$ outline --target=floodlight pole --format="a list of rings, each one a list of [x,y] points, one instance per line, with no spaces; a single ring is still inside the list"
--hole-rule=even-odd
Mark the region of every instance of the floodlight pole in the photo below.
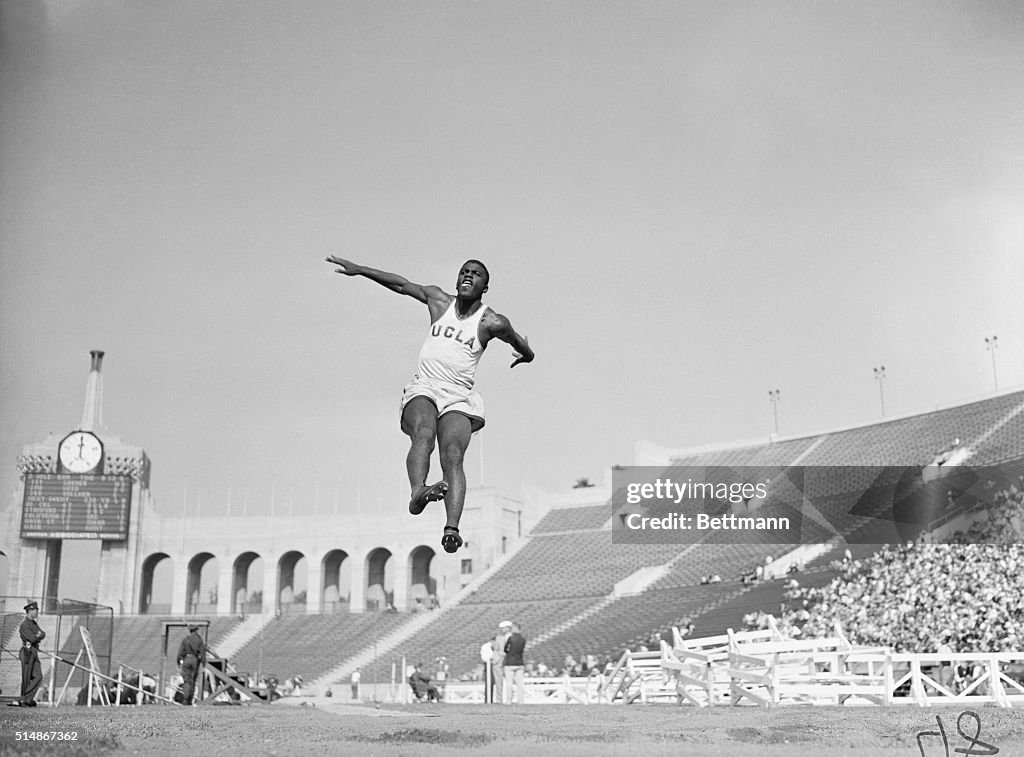
[[[986,348],[991,354],[992,365],[994,385],[994,390],[998,393],[998,381],[996,367],[996,360],[995,355],[998,344],[998,337],[994,335],[991,338],[987,337],[985,338]]]
[[[875,378],[878,381],[880,396],[881,417],[885,417],[884,396],[884,391],[883,387],[886,376],[884,365],[873,369]]]

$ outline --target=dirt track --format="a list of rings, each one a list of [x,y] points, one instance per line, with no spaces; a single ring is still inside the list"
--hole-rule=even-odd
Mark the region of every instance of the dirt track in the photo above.
[[[463,705],[361,706],[309,701],[306,706],[289,705],[185,708],[157,706],[118,708],[3,709],[0,713],[0,754],[64,755],[135,754],[228,754],[235,750],[245,754],[285,755],[298,754],[423,755],[462,754],[554,756],[640,754],[713,756],[794,755],[829,757],[833,755],[920,755],[916,733],[937,730],[935,716],[940,716],[949,741],[949,755],[972,744],[956,732],[959,708],[783,708],[768,712],[751,708],[718,708],[709,711],[663,705],[611,706],[535,705],[508,707]],[[1024,755],[1024,712],[980,707],[981,741],[999,748],[999,755]],[[78,732],[77,742],[17,741],[16,732]],[[926,755],[946,755],[941,737],[925,737]],[[963,718],[960,729],[972,737],[976,730],[973,718]],[[978,745],[973,753],[985,753]]]

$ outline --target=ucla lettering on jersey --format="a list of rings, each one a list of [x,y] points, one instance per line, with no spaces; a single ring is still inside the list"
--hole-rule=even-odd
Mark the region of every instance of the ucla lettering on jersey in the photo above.
[[[484,348],[480,343],[478,331],[481,319],[488,307],[482,304],[475,313],[464,319],[459,319],[456,313],[456,298],[445,311],[431,326],[420,352],[416,377],[449,382],[471,389],[475,381],[475,372]]]
[[[465,345],[467,348],[472,349],[475,343],[477,336],[475,332],[468,339],[464,337],[464,329],[460,328],[456,331],[454,326],[443,327],[439,324],[434,324],[431,328],[431,336],[436,337],[450,338]]]

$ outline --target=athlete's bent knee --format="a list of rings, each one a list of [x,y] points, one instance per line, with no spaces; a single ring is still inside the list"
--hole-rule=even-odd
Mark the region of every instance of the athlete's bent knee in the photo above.
[[[442,447],[440,451],[440,462],[445,469],[461,468],[465,455],[465,451],[459,444],[447,444]]]
[[[424,424],[415,427],[409,432],[409,436],[414,444],[428,447],[432,450],[434,446],[435,436],[435,430],[428,424]]]

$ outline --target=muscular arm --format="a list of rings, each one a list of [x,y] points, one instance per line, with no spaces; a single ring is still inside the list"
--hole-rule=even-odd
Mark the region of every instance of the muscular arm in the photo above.
[[[452,297],[436,286],[416,284],[399,275],[357,264],[345,259],[335,256],[328,256],[325,261],[337,266],[336,272],[348,276],[362,276],[375,282],[394,292],[411,297],[427,305],[433,310],[438,307],[442,310],[447,307]]]
[[[526,337],[518,333],[512,326],[507,317],[489,311],[484,317],[481,324],[488,338],[496,338],[511,345],[514,352],[514,360],[510,367],[514,367],[521,363],[528,363],[533,361],[535,354],[530,346]]]

